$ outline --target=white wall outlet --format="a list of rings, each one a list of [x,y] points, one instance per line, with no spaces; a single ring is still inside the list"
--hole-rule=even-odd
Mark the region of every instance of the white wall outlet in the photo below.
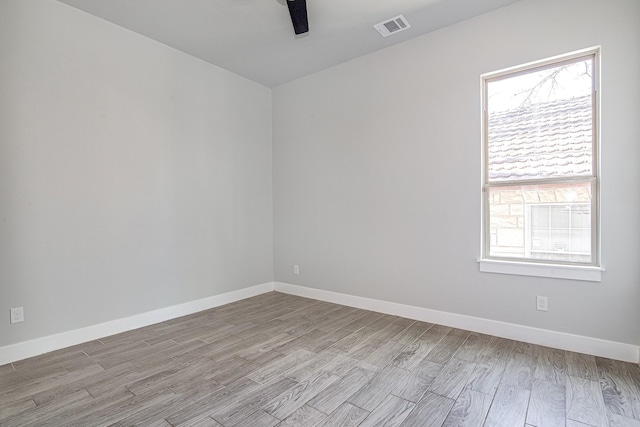
[[[548,297],[544,296],[537,296],[537,304],[536,306],[537,310],[542,311],[548,311]]]
[[[25,308],[21,307],[10,308],[10,322],[11,324],[23,322],[24,320],[24,309]]]
[[[299,269],[299,265],[294,265],[293,267],[293,271],[296,275],[300,274]]]

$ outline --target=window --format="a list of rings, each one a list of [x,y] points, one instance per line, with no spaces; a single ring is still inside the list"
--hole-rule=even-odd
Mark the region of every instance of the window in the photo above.
[[[598,192],[598,166],[597,97],[598,49],[592,49],[483,76],[483,242],[481,266],[483,261],[508,262],[531,266],[585,268],[599,267]]]
[[[557,260],[589,263],[591,248],[590,204],[571,203],[569,204],[535,204],[526,206],[525,225],[525,237],[529,237],[525,242],[525,257],[537,259],[559,259]]]

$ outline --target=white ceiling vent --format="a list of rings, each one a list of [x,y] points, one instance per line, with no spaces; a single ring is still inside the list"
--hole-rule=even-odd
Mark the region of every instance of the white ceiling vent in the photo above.
[[[411,27],[404,17],[405,16],[400,15],[387,21],[382,22],[373,26],[383,37],[385,37],[407,29]]]

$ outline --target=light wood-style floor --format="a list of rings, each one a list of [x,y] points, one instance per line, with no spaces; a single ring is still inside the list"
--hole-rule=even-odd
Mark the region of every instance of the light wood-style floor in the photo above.
[[[561,426],[640,426],[640,369],[637,365],[549,348],[278,293],[269,293],[221,307],[7,365],[0,366],[0,426],[284,426]]]

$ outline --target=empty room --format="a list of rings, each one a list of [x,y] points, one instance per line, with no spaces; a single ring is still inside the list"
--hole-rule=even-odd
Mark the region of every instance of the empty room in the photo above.
[[[640,427],[640,0],[0,0],[0,426],[371,426]]]

